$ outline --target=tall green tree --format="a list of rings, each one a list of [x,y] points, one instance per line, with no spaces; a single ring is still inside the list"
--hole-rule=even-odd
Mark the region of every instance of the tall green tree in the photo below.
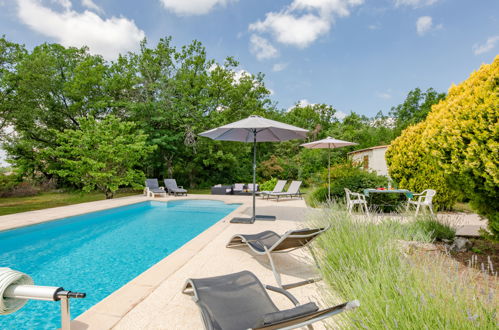
[[[427,89],[424,93],[419,87],[409,92],[404,102],[394,107],[390,110],[389,114],[395,121],[394,123],[397,137],[406,127],[413,125],[422,121],[426,118],[431,109],[432,105],[436,104],[445,98],[446,94],[438,92],[432,88]]]
[[[99,122],[91,117],[77,119],[78,129],[67,129],[63,131],[53,131],[56,137],[57,146],[47,148],[42,152],[58,162],[59,167],[50,171],[64,178],[88,192],[97,189],[103,192],[108,199],[112,197],[120,186],[131,186],[137,188],[143,187],[144,173],[139,169],[146,157],[154,150],[155,146],[147,145],[147,135],[135,130],[135,124],[131,122],[123,122],[111,114]]]

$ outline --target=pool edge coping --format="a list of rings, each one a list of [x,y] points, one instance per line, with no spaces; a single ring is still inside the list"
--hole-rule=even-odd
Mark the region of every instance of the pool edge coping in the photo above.
[[[230,225],[228,219],[237,214],[242,214],[243,207],[247,207],[249,203],[243,202],[238,207],[170,254],[112,293],[108,296],[97,303],[71,321],[71,329],[75,330],[92,328],[109,329],[113,327],[127,314],[173,274],[186,264],[190,259],[207,245],[226,228]],[[209,199],[216,201],[222,201],[226,204],[232,204],[220,199]],[[208,198],[192,198],[205,200]],[[155,199],[157,202],[162,200]]]

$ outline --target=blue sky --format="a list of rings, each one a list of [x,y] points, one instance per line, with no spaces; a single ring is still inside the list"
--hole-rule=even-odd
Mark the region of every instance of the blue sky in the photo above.
[[[197,38],[204,44],[210,57],[222,62],[226,56],[234,56],[240,63],[240,69],[254,73],[263,72],[266,76],[265,82],[279,108],[287,109],[297,102],[330,104],[343,113],[355,112],[373,117],[380,109],[386,114],[392,106],[399,104],[410,89],[433,87],[440,91],[447,91],[448,87],[465,79],[483,63],[490,63],[499,52],[499,0],[493,0],[266,0],[154,0],[144,1],[122,0],[0,0],[0,34],[5,34],[8,39],[32,47],[43,42],[55,42],[74,46],[89,45],[92,52],[101,54],[111,61],[120,52],[137,49],[139,40],[146,36],[152,46],[161,37],[172,36],[175,44],[181,46]]]

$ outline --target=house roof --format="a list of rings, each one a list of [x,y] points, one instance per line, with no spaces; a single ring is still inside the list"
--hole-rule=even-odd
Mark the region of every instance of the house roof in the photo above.
[[[387,148],[390,145],[384,145],[380,146],[377,146],[363,149],[357,150],[347,153],[347,155],[354,154],[358,153],[372,150],[377,149]]]

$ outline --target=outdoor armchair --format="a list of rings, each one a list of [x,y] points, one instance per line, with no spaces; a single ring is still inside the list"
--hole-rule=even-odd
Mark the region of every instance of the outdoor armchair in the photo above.
[[[436,191],[432,189],[428,189],[418,194],[413,194],[413,198],[417,197],[417,200],[412,200],[412,198],[408,198],[406,209],[407,212],[408,210],[411,205],[416,206],[415,218],[418,214],[419,213],[420,207],[427,207],[430,211],[431,215],[434,216],[432,201],[433,197],[436,195]]]
[[[365,211],[368,216],[370,215],[369,213],[368,206],[365,195],[358,193],[351,192],[348,188],[344,188],[346,199],[348,213],[352,214],[353,207],[357,205],[360,206],[361,210],[363,207]]]
[[[183,189],[183,187],[181,186],[177,186],[176,180],[174,179],[166,179],[164,180],[165,186],[169,194],[174,194],[175,196],[179,194],[186,195],[187,195],[187,190]]]
[[[277,202],[281,196],[287,196],[291,198],[295,196],[297,196],[301,198],[302,192],[301,194],[300,189],[302,182],[303,181],[292,181],[286,192],[270,192],[266,194],[268,198],[272,197],[276,197]]]
[[[309,228],[288,231],[284,234],[282,236],[272,231],[266,231],[255,234],[236,234],[230,239],[226,247],[230,248],[242,246],[247,246],[254,252],[259,255],[267,255],[278,286],[284,288],[288,288],[295,287],[297,283],[294,284],[282,285],[281,277],[277,271],[272,257],[272,253],[286,253],[306,246],[317,237],[328,229],[329,227],[324,228],[308,229]],[[302,284],[314,282],[316,280],[306,280]],[[315,257],[312,250],[311,250],[313,256],[315,260]]]
[[[241,183],[237,183],[233,185],[232,190],[234,194],[239,194],[243,192],[244,190],[244,188],[245,184]]]
[[[250,183],[248,185],[247,183],[247,188],[248,192],[253,192],[254,189],[255,193],[257,190],[258,192],[259,186],[258,184],[252,185],[254,184]]]
[[[182,291],[185,294],[192,295],[200,310],[205,328],[209,330],[236,330],[257,329],[261,330],[280,329],[293,329],[303,327],[343,312],[360,306],[359,302],[356,300],[332,307],[320,310],[316,304],[312,302],[300,305],[297,299],[286,290],[268,285],[264,286],[254,274],[248,271],[244,271],[236,273],[201,279],[188,279]],[[285,295],[295,307],[290,309],[280,310],[274,303],[265,289]]]
[[[166,196],[166,192],[163,187],[159,187],[159,184],[157,179],[146,179],[145,182],[144,194],[148,197],[153,197],[157,194]]]

